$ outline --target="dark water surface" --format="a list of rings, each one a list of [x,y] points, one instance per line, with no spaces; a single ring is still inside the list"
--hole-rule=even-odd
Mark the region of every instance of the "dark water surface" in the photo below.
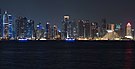
[[[0,69],[135,69],[135,41],[77,41],[73,42],[59,41],[27,41],[23,42],[19,41],[0,41]]]

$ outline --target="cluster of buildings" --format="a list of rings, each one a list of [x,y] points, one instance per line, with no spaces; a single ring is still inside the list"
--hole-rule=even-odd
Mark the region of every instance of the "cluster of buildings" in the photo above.
[[[6,11],[3,14],[0,9],[0,39],[9,40],[18,40],[22,39],[35,40],[64,40],[68,39],[85,40],[113,40],[130,39],[134,39],[134,30],[131,25],[132,24],[128,22],[123,31],[122,24],[123,23],[116,24],[108,23],[107,24],[106,19],[102,19],[101,23],[95,22],[91,22],[88,20],[70,20],[70,16],[69,15],[65,15],[63,18],[63,20],[60,25],[62,26],[61,30],[58,30],[58,27],[55,23],[52,27],[51,25],[48,21],[45,25],[45,26],[41,23],[35,24],[34,20],[27,19],[26,17],[19,17],[15,18],[10,14]]]
[[[107,23],[106,19],[102,19],[100,23],[96,22],[92,22],[88,20],[82,20],[70,21],[70,17],[67,15],[63,17],[65,18],[64,19],[62,23],[62,37],[63,35],[62,39],[73,38],[77,39],[78,40],[125,40],[129,39],[127,40],[131,39],[130,40],[134,39],[134,31],[133,27],[132,27],[130,22],[129,21],[123,29],[123,27],[122,23]]]

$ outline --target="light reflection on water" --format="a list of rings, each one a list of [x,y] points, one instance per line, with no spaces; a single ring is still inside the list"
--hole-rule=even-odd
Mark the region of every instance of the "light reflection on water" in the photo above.
[[[50,42],[51,41],[45,42],[42,41],[38,42],[30,42],[20,43],[22,42],[14,43],[5,43],[5,45],[0,47],[0,60],[1,62],[0,67],[2,67],[2,69],[10,69],[8,68],[15,69],[28,69],[26,68],[33,69],[45,68],[58,69],[64,68],[73,69],[100,69],[110,68],[113,69],[133,69],[134,59],[134,48],[133,50],[134,43],[128,42],[130,43],[122,42],[112,42],[100,41],[102,42],[95,41],[89,42],[91,41],[73,42],[68,42],[56,41]],[[17,44],[13,46],[10,45],[13,44]],[[3,42],[2,44],[4,44]]]

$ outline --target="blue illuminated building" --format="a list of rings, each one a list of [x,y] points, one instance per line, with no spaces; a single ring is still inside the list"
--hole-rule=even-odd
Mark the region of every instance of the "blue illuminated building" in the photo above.
[[[36,26],[36,39],[38,39],[38,40],[44,37],[44,28],[41,23],[38,23]]]
[[[2,36],[3,30],[2,32],[3,28],[2,17],[1,8],[0,11],[0,37],[2,37]]]
[[[6,10],[3,16],[3,39],[7,39],[9,36],[9,20],[8,15]]]
[[[13,19],[12,15],[8,15],[9,21],[9,38],[13,38]]]
[[[26,25],[26,37],[28,38],[32,38],[34,35],[34,21],[32,20],[28,20],[28,21]]]
[[[43,28],[42,24],[40,23],[38,24],[37,25],[37,29],[40,30]]]

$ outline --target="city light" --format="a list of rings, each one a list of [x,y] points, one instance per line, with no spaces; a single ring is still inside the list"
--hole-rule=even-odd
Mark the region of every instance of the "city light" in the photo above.
[[[26,17],[23,17],[21,16],[14,19],[13,18],[14,15],[9,14],[6,10],[5,13],[1,14],[0,19],[1,19],[0,26],[0,32],[1,30],[0,37],[1,37],[0,40],[64,40],[68,41],[83,40],[123,40],[123,38],[128,38],[133,40],[134,38],[134,29],[131,24],[131,23],[128,22],[125,29],[125,32],[123,31],[124,29],[122,29],[122,23],[107,23],[105,18],[102,20],[102,24],[101,25],[97,22],[92,22],[89,20],[71,20],[69,15],[65,15],[60,25],[61,25],[61,30],[57,24],[52,25],[50,22],[46,22],[45,25],[41,23],[40,22],[35,24],[34,21],[35,20],[31,20]],[[26,38],[27,39],[22,39],[22,38]],[[124,34],[126,35],[123,35]]]
[[[128,22],[127,26],[131,26],[130,22],[129,24]]]

